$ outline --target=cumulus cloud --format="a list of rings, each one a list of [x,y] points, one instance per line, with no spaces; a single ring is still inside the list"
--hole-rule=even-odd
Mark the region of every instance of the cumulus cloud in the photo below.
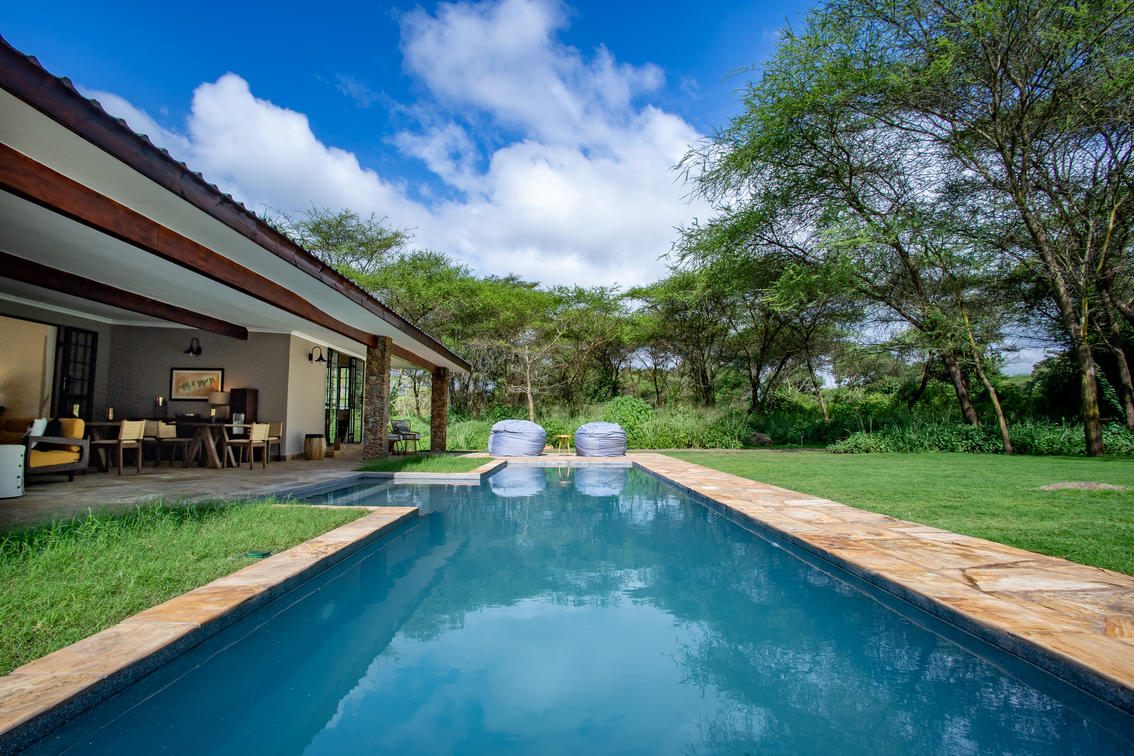
[[[658,67],[623,65],[606,47],[586,52],[562,44],[557,37],[569,21],[568,9],[554,0],[495,0],[488,2],[442,4],[434,15],[415,9],[401,18],[404,69],[424,84],[428,95],[404,108],[417,117],[417,126],[388,137],[392,148],[419,161],[452,191],[446,199],[429,200],[429,192],[413,191],[403,182],[361,165],[354,153],[318,141],[305,115],[255,97],[246,81],[232,72],[196,88],[184,133],[168,130],[121,98],[99,92],[104,105],[252,208],[299,212],[311,206],[344,207],[388,217],[396,226],[413,228],[417,245],[445,252],[483,273],[516,274],[546,283],[639,285],[665,274],[659,257],[668,251],[677,228],[704,210],[688,204],[672,167],[699,135],[684,119],[642,102],[665,81]],[[342,86],[355,101],[362,89]]]

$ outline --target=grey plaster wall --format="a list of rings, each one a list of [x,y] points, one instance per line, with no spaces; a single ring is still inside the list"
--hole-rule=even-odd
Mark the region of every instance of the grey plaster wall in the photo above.
[[[154,398],[161,396],[168,400],[170,389],[170,369],[175,368],[223,368],[225,391],[235,388],[259,388],[259,417],[260,421],[283,420],[287,411],[287,389],[290,335],[253,333],[244,341],[190,329],[173,328],[114,326],[110,354],[106,404],[115,408],[115,417],[144,417],[152,414]],[[209,414],[209,404],[203,401],[169,401],[169,415],[188,413]],[[202,356],[194,357],[183,354],[193,336],[197,338],[202,348]]]

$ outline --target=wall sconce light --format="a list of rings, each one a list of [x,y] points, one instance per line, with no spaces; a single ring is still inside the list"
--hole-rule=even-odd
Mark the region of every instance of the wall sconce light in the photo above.
[[[309,353],[309,361],[316,363],[324,363],[327,361],[323,355],[321,348],[317,346]],[[318,357],[314,357],[317,351],[319,353]]]
[[[184,354],[195,357],[199,357],[202,353],[202,348],[197,337],[193,337],[190,342],[189,347],[184,352]]]

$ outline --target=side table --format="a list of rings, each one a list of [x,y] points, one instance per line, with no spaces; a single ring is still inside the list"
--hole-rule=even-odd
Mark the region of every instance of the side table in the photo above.
[[[8,444],[0,446],[0,498],[10,498],[24,495],[24,464],[26,449],[23,445]]]

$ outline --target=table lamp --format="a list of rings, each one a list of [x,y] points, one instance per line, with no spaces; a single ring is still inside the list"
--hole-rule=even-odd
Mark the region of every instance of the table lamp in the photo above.
[[[216,418],[218,417],[223,419],[227,416],[229,397],[229,392],[221,391],[210,392],[208,400],[210,407],[210,416]]]

